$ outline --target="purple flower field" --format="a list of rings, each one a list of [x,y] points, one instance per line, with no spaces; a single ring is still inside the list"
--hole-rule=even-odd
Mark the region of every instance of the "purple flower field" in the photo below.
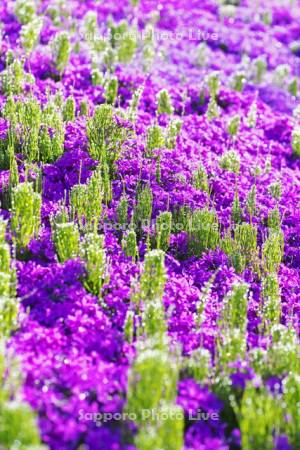
[[[2,0],[0,6],[0,363],[0,450],[300,450],[300,93],[300,0],[160,0],[126,0],[122,2],[97,0]]]

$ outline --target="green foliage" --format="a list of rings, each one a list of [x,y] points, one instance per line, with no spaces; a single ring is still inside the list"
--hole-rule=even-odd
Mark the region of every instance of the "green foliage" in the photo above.
[[[55,245],[58,260],[62,263],[70,259],[76,258],[79,253],[79,233],[77,225],[72,222],[59,222],[54,220],[52,224],[52,238]]]
[[[125,228],[127,226],[128,222],[128,200],[126,195],[124,193],[121,197],[119,202],[117,206],[117,215],[118,223],[122,226],[120,227]]]
[[[219,224],[217,215],[215,210],[209,210],[206,208],[202,209],[197,209],[192,213],[190,218],[188,227],[189,241],[189,247],[191,252],[196,255],[200,255],[204,251],[211,249],[215,249],[219,243],[220,239],[219,230]]]
[[[144,270],[141,276],[140,283],[141,295],[141,299],[146,302],[150,302],[156,300],[157,298],[161,300],[163,295],[166,278],[166,272],[164,264],[164,260],[165,256],[163,250],[152,250],[145,255],[144,266]]]
[[[65,122],[74,122],[75,120],[75,116],[76,106],[74,98],[71,96],[67,98],[63,109],[63,118]]]
[[[232,137],[238,134],[240,126],[240,116],[238,115],[234,115],[230,120],[228,124],[228,132]]]
[[[105,88],[105,92],[104,96],[108,104],[113,105],[115,104],[117,98],[118,90],[118,78],[116,77],[111,77],[107,82]]]
[[[218,72],[213,72],[209,74],[207,78],[207,83],[209,90],[210,96],[214,98],[218,95],[219,90],[220,86],[220,76]]]
[[[209,193],[209,185],[207,172],[203,164],[200,164],[197,171],[194,172],[193,177],[193,186],[197,189],[201,190],[201,191]]]
[[[263,322],[266,328],[269,329],[269,327],[277,323],[279,323],[281,314],[281,296],[279,283],[278,278],[276,273],[272,273],[265,275],[262,281],[262,292],[263,302],[262,315]]]
[[[277,435],[280,429],[281,421],[281,412],[275,398],[264,388],[255,388],[249,381],[244,392],[240,409],[238,416],[241,432],[243,450],[251,450],[256,449],[273,450],[274,448],[273,433]]]
[[[124,332],[125,338],[128,343],[132,343],[133,342],[134,332],[134,318],[135,316],[133,311],[129,310],[128,309],[125,319],[124,328]]]
[[[26,182],[19,184],[13,188],[12,193],[11,229],[18,249],[26,248],[32,238],[38,236],[40,225],[41,195],[34,191],[32,183]]]
[[[268,221],[268,227],[270,231],[271,232],[279,232],[281,229],[281,219],[279,210],[278,205],[274,208],[274,209],[269,212]]]
[[[295,97],[299,96],[298,95],[299,87],[299,81],[297,77],[293,77],[292,81],[289,83],[288,88],[289,93]]]
[[[273,273],[278,272],[283,255],[284,251],[284,236],[282,231],[274,232],[276,231],[272,232],[264,243],[262,249],[262,264],[265,272],[269,273]]]
[[[131,257],[134,261],[138,256],[138,250],[136,234],[134,230],[129,230],[125,235],[123,239],[122,240],[122,246],[123,250],[126,255],[126,256]]]
[[[273,198],[277,200],[280,200],[282,195],[282,186],[280,181],[276,181],[276,182],[270,184],[269,186],[269,190]]]
[[[150,187],[146,186],[146,187],[138,192],[136,205],[134,210],[133,217],[133,221],[139,231],[144,226],[149,224],[150,220],[151,220],[152,210],[153,195]]]
[[[247,223],[242,223],[235,226],[233,238],[231,234],[231,230],[227,230],[220,244],[221,248],[227,255],[230,261],[237,273],[242,273],[248,264],[252,265],[255,270],[258,270],[257,263],[258,265],[257,234],[257,230],[255,226]]]
[[[96,230],[98,226],[102,210],[102,203],[104,196],[104,190],[103,179],[100,171],[98,168],[89,179],[86,184],[82,184],[74,185],[71,190],[70,196],[71,216],[72,220],[77,219],[80,229],[84,229],[88,231]]]
[[[222,326],[229,329],[238,329],[242,332],[246,333],[247,317],[247,313],[248,301],[247,297],[248,293],[248,286],[242,282],[238,284],[234,284],[231,290],[225,298],[223,303]]]
[[[11,331],[15,329],[17,321],[18,304],[14,297],[15,293],[15,268],[11,259],[10,246],[5,240],[5,234],[7,223],[0,216],[0,337],[8,337]]]
[[[300,128],[299,126],[295,126],[292,132],[292,147],[294,156],[299,157],[300,157]]]
[[[255,102],[254,101],[251,105],[246,118],[246,122],[248,127],[250,128],[254,128],[256,127],[257,119],[257,103]]]
[[[166,252],[168,250],[170,241],[170,237],[172,226],[172,215],[170,212],[166,211],[164,212],[163,212],[157,217],[156,222],[156,242],[157,248],[162,250]]]
[[[69,36],[67,32],[63,31],[57,33],[54,38],[52,42],[52,46],[53,56],[56,68],[60,73],[62,75],[69,61],[71,50],[71,46]]]
[[[144,89],[143,85],[133,92],[132,97],[130,101],[129,110],[128,116],[131,121],[135,122],[138,109],[142,94],[143,94]]]
[[[250,261],[255,254],[256,256],[257,248],[257,228],[251,224],[245,223],[240,224],[236,225],[234,233],[236,243],[240,249],[240,252],[245,255],[247,260]]]
[[[245,72],[243,71],[239,71],[235,73],[234,73],[232,81],[232,86],[234,90],[238,92],[242,92],[244,88],[247,78]]]
[[[129,376],[128,397],[127,410],[137,415],[137,424],[142,425],[145,420],[143,416],[143,410],[155,410],[161,405],[162,401],[173,401],[176,395],[177,373],[177,366],[176,362],[170,359],[166,349],[153,349],[151,345],[146,341],[144,345],[140,344],[137,357],[134,363]]]
[[[172,105],[172,101],[170,97],[169,93],[166,89],[162,89],[157,95],[157,105],[158,103],[157,110],[157,114],[166,114],[171,115],[174,113],[174,109]]]
[[[242,216],[242,210],[240,206],[240,203],[238,191],[236,190],[234,195],[234,199],[231,213],[231,217],[233,222],[236,223],[236,224],[241,222]]]
[[[246,201],[247,210],[251,218],[252,217],[255,215],[256,211],[256,185],[254,184],[251,188],[248,194]]]
[[[270,334],[272,341],[268,348],[265,359],[265,363],[263,367],[263,371],[261,374],[266,378],[272,376],[276,376],[281,377],[290,373],[299,373],[300,365],[300,348],[295,330],[291,327],[287,327],[280,324],[276,324],[270,328]]]
[[[285,424],[285,431],[289,437],[289,441],[293,448],[298,449],[300,440],[300,413],[299,409],[300,399],[300,380],[299,371],[295,373],[291,372],[286,378],[283,382],[283,391],[284,411],[288,419]]]
[[[187,372],[189,376],[193,377],[196,381],[202,384],[203,383],[207,382],[211,371],[212,370],[211,365],[212,364],[211,357],[211,353],[206,349],[200,347],[192,352],[188,357],[184,359],[183,365],[183,369]]]
[[[41,450],[45,448],[40,445],[40,440],[36,420],[34,415],[29,406],[21,401],[20,390],[19,369],[10,354],[7,358],[7,350],[4,358],[5,348],[5,341],[1,339],[0,344],[0,377],[1,381],[0,392],[0,444],[1,448],[26,450],[30,448],[30,450]]]
[[[135,55],[137,47],[137,43],[136,38],[134,34],[136,30],[132,30],[132,32],[129,31],[128,33],[124,35],[118,46],[117,53],[117,55],[119,62],[123,63],[127,63],[131,62]]]
[[[89,114],[89,105],[88,100],[82,100],[80,103],[80,116],[88,116]]]
[[[221,168],[227,171],[232,172],[236,174],[239,174],[240,170],[240,157],[238,153],[234,150],[228,150],[220,157],[219,164]]]
[[[39,160],[39,135],[41,124],[42,117],[42,113],[41,108],[39,102],[35,98],[31,97],[26,102],[17,102],[17,115],[19,123],[19,127],[20,131],[18,137],[23,153],[28,157],[29,161]]]
[[[170,120],[169,124],[166,131],[166,135],[165,144],[167,148],[171,149],[175,148],[176,142],[179,135],[181,131],[183,123],[182,120],[178,119],[179,118],[175,118]]]
[[[154,449],[181,450],[183,443],[183,424],[184,415],[182,410],[175,403],[179,367],[177,360],[174,356],[169,354],[167,347],[160,348],[156,348],[156,342],[147,340],[145,343],[139,343],[137,356],[129,375],[127,405],[127,411],[136,416],[136,422],[139,427],[135,442],[138,448],[142,450]]]
[[[23,65],[20,61],[16,59],[6,67],[6,70],[2,72],[1,76],[2,86],[2,93],[7,96],[12,95],[18,95],[23,92],[24,84],[26,80],[26,76],[24,70]]]
[[[137,43],[136,38],[137,32],[134,28],[130,29],[127,22],[123,19],[118,25],[109,21],[109,27],[111,35],[111,44],[113,49],[115,49],[118,61],[122,63],[128,63],[132,60],[135,55],[137,47]]]
[[[209,121],[219,117],[220,115],[220,109],[214,97],[211,97],[208,105],[206,114]]]
[[[157,125],[152,125],[154,126],[149,127],[147,131],[147,141],[146,145],[147,155],[151,157],[152,155],[153,150],[163,148],[165,145],[165,139],[162,128],[161,127]]]
[[[33,20],[35,16],[36,10],[36,4],[34,0],[16,0],[14,7],[14,12],[18,19],[21,24],[27,24]]]
[[[219,367],[222,371],[226,373],[232,371],[230,363],[235,362],[239,360],[243,360],[246,355],[246,349],[247,349],[245,332],[237,328],[230,329],[224,329],[218,343],[218,356],[217,363]]]
[[[255,80],[257,83],[261,83],[263,80],[263,78],[267,70],[267,63],[264,57],[259,57],[254,60],[254,64]]]
[[[154,27],[152,23],[148,23],[145,28],[145,30],[142,44],[143,44],[142,48],[143,64],[144,71],[149,71],[152,65],[155,55],[155,42],[154,35],[155,31]]]
[[[47,103],[42,113],[42,120],[43,124],[40,128],[39,137],[39,160],[43,162],[51,162],[55,161],[58,157],[62,155],[64,151],[64,141],[65,129],[62,116],[60,112],[62,105],[63,100],[58,97],[57,95],[56,100],[57,105],[51,102]],[[51,129],[51,137],[50,134],[49,129]]]
[[[95,232],[86,235],[80,245],[80,254],[81,258],[85,261],[86,275],[84,282],[85,288],[94,295],[100,296],[102,287],[104,283],[108,281],[107,275],[107,271],[106,252],[104,246],[104,235],[99,235]]]
[[[92,158],[108,164],[110,171],[113,171],[113,164],[118,159],[122,146],[131,133],[128,130],[120,125],[118,125],[114,118],[113,109],[111,105],[103,104],[95,108],[94,116],[88,119],[87,126],[87,133],[89,141],[89,152]]]
[[[22,46],[28,55],[30,54],[37,44],[39,39],[40,34],[42,27],[42,23],[41,19],[37,18],[34,19],[28,23],[22,26],[20,33],[20,37]]]

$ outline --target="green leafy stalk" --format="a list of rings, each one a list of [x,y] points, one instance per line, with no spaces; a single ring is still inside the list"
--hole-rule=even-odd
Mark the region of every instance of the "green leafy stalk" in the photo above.
[[[37,236],[39,231],[41,221],[40,217],[41,205],[41,195],[34,191],[32,183],[26,182],[19,184],[12,189],[12,209],[11,226],[14,238],[15,238],[18,249],[26,248],[32,238]]]

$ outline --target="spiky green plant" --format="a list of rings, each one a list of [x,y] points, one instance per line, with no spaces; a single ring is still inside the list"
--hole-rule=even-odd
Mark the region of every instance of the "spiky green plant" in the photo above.
[[[203,164],[200,164],[197,170],[197,171],[194,172],[193,177],[193,184],[195,188],[201,190],[201,191],[209,193],[209,184],[207,172]]]
[[[231,214],[232,221],[237,224],[241,222],[242,218],[242,209],[240,205],[239,195],[237,190],[236,189],[234,196],[234,197]]]
[[[79,253],[79,233],[77,225],[73,222],[64,222],[60,223],[54,220],[52,227],[52,237],[55,247],[57,255],[59,262],[63,263],[68,260],[77,257]]]
[[[62,75],[69,61],[71,51],[71,47],[69,35],[66,31],[62,31],[57,33],[54,38],[52,42],[52,48],[55,65],[60,74]]]
[[[165,144],[165,139],[162,128],[158,125],[153,125],[148,128],[147,133],[147,139],[146,146],[147,154],[148,156],[152,156],[153,150],[163,148]]]
[[[107,273],[107,263],[106,252],[104,246],[104,235],[99,235],[95,232],[86,234],[80,245],[80,257],[84,260],[85,264],[86,272],[86,276],[84,280],[84,285],[88,291],[97,296],[101,296],[101,289],[104,283],[108,281]]]
[[[131,121],[135,122],[139,105],[144,89],[144,86],[142,86],[133,92],[132,97],[130,101],[128,116]]]
[[[171,119],[168,125],[166,132],[165,144],[167,148],[171,149],[175,148],[177,138],[180,134],[182,127],[183,123],[182,120],[177,118],[172,118],[174,119]]]
[[[65,122],[74,122],[75,118],[76,104],[74,98],[75,97],[69,96],[66,100],[63,110],[63,118]]]
[[[119,225],[123,228],[127,228],[126,227],[128,223],[128,199],[126,195],[127,194],[123,194],[120,199],[117,206],[117,217]]]
[[[150,187],[146,186],[146,187],[140,190],[137,195],[137,200],[133,215],[133,221],[139,231],[144,225],[148,225],[151,219],[152,214],[152,210],[153,196],[152,191]]]
[[[172,215],[170,212],[166,211],[164,212],[163,212],[157,217],[156,222],[156,242],[157,248],[162,250],[166,252],[168,250],[170,242],[170,237],[172,226]]]
[[[108,164],[110,172],[113,172],[113,167],[114,163],[118,158],[123,144],[130,135],[130,132],[125,128],[117,123],[115,119],[112,106],[107,104],[103,104],[96,107],[93,117],[89,118],[87,124],[87,133],[89,141],[89,152],[92,158],[100,161],[100,162]]]
[[[232,172],[236,174],[239,174],[240,170],[240,155],[234,150],[228,150],[220,157],[219,164],[221,168],[227,171]]]
[[[125,338],[128,343],[132,343],[133,342],[134,332],[134,321],[135,315],[133,311],[132,310],[128,310],[126,314],[124,325],[124,332]]]
[[[168,92],[167,89],[163,89],[157,93],[157,114],[165,114],[172,115],[174,112],[174,108],[172,104],[172,101]]]
[[[37,236],[39,231],[41,221],[40,217],[41,205],[41,195],[34,191],[32,183],[25,182],[19,184],[13,188],[12,193],[11,226],[12,231],[16,244],[19,249],[25,248],[33,237]]]
[[[17,114],[20,125],[19,124],[21,131],[19,137],[20,144],[23,152],[27,156],[30,161],[35,161],[39,160],[39,136],[41,124],[42,117],[42,113],[40,105],[37,99],[31,97],[26,102],[17,102]]]
[[[122,246],[123,250],[126,255],[126,256],[131,257],[134,261],[138,256],[138,252],[137,239],[136,234],[134,230],[129,230],[124,236],[122,240]]]
[[[281,262],[283,257],[284,249],[284,236],[282,231],[274,232],[276,231],[272,232],[264,243],[262,249],[262,262],[264,270],[268,273],[274,273],[278,271]]]
[[[281,295],[278,277],[276,273],[271,273],[265,275],[262,281],[262,296],[263,300],[262,311],[262,316],[263,322],[267,330],[274,324],[279,323],[281,315]]]
[[[22,401],[20,383],[20,372],[16,361],[11,354],[7,355],[7,349],[5,349],[5,341],[2,337],[0,341],[0,377],[1,381],[0,392],[0,447],[7,449],[13,449],[17,448],[21,450],[31,449],[34,450],[41,450],[46,448],[41,445],[35,416],[28,404]]]
[[[280,232],[281,228],[281,219],[280,212],[277,204],[276,207],[274,209],[270,210],[268,217],[268,227],[270,232]]]
[[[257,252],[257,228],[253,225],[247,223],[237,224],[234,231],[234,235],[235,241],[240,249],[241,253],[245,255],[247,261],[251,261],[252,258],[256,256]]]
[[[116,77],[111,77],[107,82],[105,86],[105,91],[104,96],[108,104],[113,105],[115,104],[117,98],[118,92],[118,78]]]
[[[256,449],[273,450],[274,446],[274,440],[273,436],[278,434],[282,423],[281,411],[275,398],[268,392],[266,388],[255,388],[249,381],[244,392],[238,418],[240,426],[242,446],[243,450],[251,450]]]
[[[293,153],[296,157],[300,157],[300,128],[299,126],[295,126],[292,132],[292,145]]]
[[[144,265],[144,269],[140,279],[141,299],[146,302],[154,301],[156,298],[161,299],[163,295],[166,278],[166,272],[164,262],[165,256],[163,250],[152,250],[145,255]]]
[[[216,211],[205,208],[203,209],[196,209],[192,214],[189,223],[188,227],[189,239],[189,248],[192,253],[196,255],[200,254],[204,251],[210,249],[215,249],[219,243],[220,239],[218,218],[216,212]]]
[[[192,352],[188,357],[184,359],[182,367],[187,373],[189,376],[193,377],[196,381],[200,383],[204,383],[208,380],[211,370],[212,358],[211,354],[207,349],[200,347]]]
[[[229,134],[233,137],[237,135],[239,131],[240,125],[240,117],[239,115],[235,115],[229,120],[227,129]]]
[[[80,102],[80,112],[79,110],[80,116],[88,116],[89,114],[89,104],[88,100],[85,100],[85,99]]]
[[[29,55],[33,50],[37,44],[38,42],[43,23],[41,19],[40,18],[36,18],[21,27],[20,36],[22,46],[24,49],[27,55]]]
[[[14,7],[14,12],[21,24],[27,24],[33,20],[35,16],[36,12],[36,2],[33,0],[16,0]]]
[[[246,201],[247,210],[251,219],[256,213],[256,193],[257,191],[256,186],[254,183],[248,194]]]
[[[257,119],[257,103],[255,102],[254,101],[251,105],[246,118],[246,122],[248,127],[250,128],[254,128],[256,127]]]
[[[233,285],[231,290],[224,299],[223,306],[222,321],[221,326],[230,329],[236,328],[245,333],[246,332],[247,318],[247,311],[248,301],[247,297],[248,291],[248,285],[242,283],[238,283]]]
[[[300,414],[299,410],[300,398],[300,379],[299,372],[290,372],[283,382],[283,391],[284,411],[287,417],[287,421],[285,423],[284,428],[289,438],[289,442],[295,450],[299,447],[300,437]]]
[[[244,70],[240,70],[233,74],[232,81],[232,86],[234,90],[238,92],[242,92],[244,89],[245,84],[247,80],[247,78],[246,74]]]

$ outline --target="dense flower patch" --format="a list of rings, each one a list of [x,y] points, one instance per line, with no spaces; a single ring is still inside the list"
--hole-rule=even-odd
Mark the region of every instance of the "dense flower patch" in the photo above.
[[[2,0],[0,8],[1,29],[0,54],[0,330],[1,336],[0,447],[5,449],[102,450],[116,449],[165,450],[296,450],[300,448],[300,358],[299,335],[300,301],[300,114],[298,88],[300,68],[300,1],[179,0],[106,2],[94,0]]]

